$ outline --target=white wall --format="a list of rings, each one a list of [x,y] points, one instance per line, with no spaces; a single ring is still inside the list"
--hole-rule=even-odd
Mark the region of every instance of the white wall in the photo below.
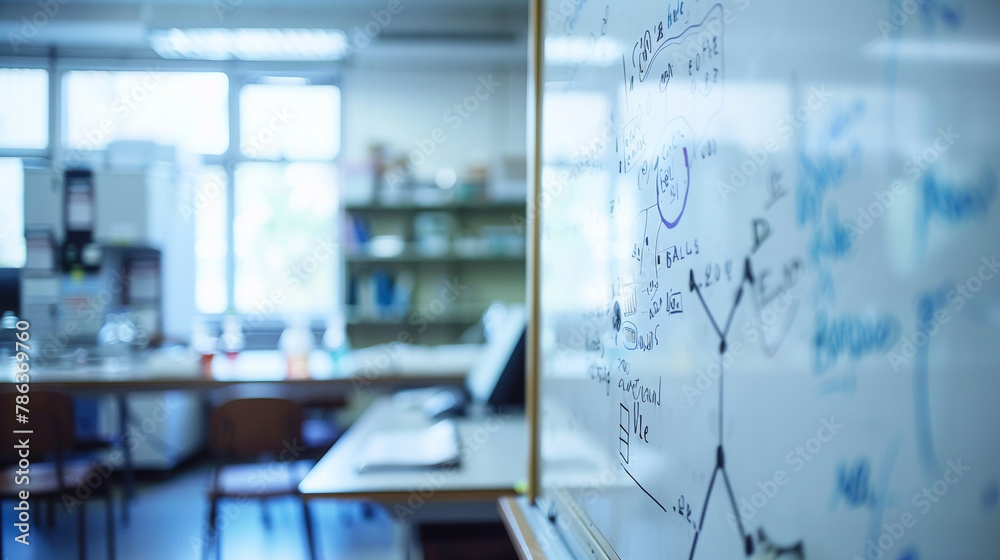
[[[525,141],[527,69],[523,66],[514,68],[485,65],[481,68],[466,67],[450,70],[408,69],[354,67],[344,75],[344,97],[343,157],[346,163],[366,159],[370,144],[382,141],[395,150],[412,154],[422,144],[429,156],[413,155],[409,159],[416,164],[417,176],[430,178],[441,167],[452,166],[461,177],[469,164],[495,162],[504,156],[525,155]],[[476,108],[463,116],[453,108],[464,103]],[[490,78],[499,84],[491,94],[481,84]],[[431,136],[439,128],[438,138],[444,137],[443,141],[435,142]],[[476,100],[477,87],[480,95],[487,98],[483,101]]]

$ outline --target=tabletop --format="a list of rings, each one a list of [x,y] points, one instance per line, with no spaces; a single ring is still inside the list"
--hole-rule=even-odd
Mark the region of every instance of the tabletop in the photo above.
[[[370,348],[353,352],[336,365],[327,352],[318,349],[309,354],[307,377],[289,377],[285,356],[277,350],[244,350],[231,359],[222,353],[212,359],[209,376],[204,373],[196,357],[182,349],[169,349],[150,352],[140,356],[106,359],[81,364],[63,363],[41,365],[40,361],[30,362],[30,381],[32,385],[78,392],[123,392],[153,390],[199,390],[251,383],[292,385],[307,389],[320,385],[341,384],[353,386],[360,390],[376,387],[403,387],[460,383],[478,356],[479,347],[475,345],[461,345],[437,347],[396,347],[390,346]],[[14,362],[10,361],[5,374],[0,375],[0,383],[11,383],[14,378]]]
[[[415,504],[438,501],[492,501],[501,496],[514,495],[527,476],[527,426],[523,414],[500,414],[483,410],[472,411],[468,416],[456,419],[462,459],[458,468],[410,469],[359,473],[356,462],[360,450],[371,435],[379,431],[427,426],[432,422],[419,407],[406,406],[388,396],[377,398],[298,486],[304,498],[340,498],[363,499],[382,502]]]

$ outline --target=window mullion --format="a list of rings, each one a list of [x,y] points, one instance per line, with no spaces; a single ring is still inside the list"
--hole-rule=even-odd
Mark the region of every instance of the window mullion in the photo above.
[[[228,182],[227,195],[227,242],[228,250],[226,254],[226,289],[227,309],[236,310],[235,295],[235,169],[241,158],[240,145],[239,95],[243,77],[228,69],[226,73],[229,80],[229,101],[228,105],[229,115],[229,145],[226,153],[227,157],[226,173]]]

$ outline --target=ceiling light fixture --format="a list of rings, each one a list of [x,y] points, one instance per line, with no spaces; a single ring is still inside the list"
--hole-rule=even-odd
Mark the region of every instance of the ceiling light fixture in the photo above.
[[[149,39],[151,47],[164,58],[177,59],[272,61],[327,61],[344,59],[349,50],[348,38],[343,31],[332,29],[204,28],[180,29],[150,30]]]
[[[902,39],[895,40],[879,40],[870,42],[863,47],[864,54],[871,58],[892,60],[893,59],[918,61],[968,63],[981,64],[995,64],[1000,62],[1000,43],[986,40],[978,41],[957,41]]]

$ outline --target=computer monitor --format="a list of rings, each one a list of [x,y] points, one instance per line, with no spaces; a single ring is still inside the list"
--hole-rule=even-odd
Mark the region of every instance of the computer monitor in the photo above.
[[[0,268],[0,315],[7,311],[12,312],[15,316],[20,316],[21,311],[20,268]]]
[[[525,404],[526,364],[525,345],[526,329],[522,328],[518,341],[498,379],[486,403],[489,407],[498,408],[523,408]]]
[[[522,306],[508,307],[505,318],[495,330],[487,344],[483,356],[469,374],[466,381],[466,387],[473,401],[495,408],[523,407],[525,396],[525,358],[526,312]]]

